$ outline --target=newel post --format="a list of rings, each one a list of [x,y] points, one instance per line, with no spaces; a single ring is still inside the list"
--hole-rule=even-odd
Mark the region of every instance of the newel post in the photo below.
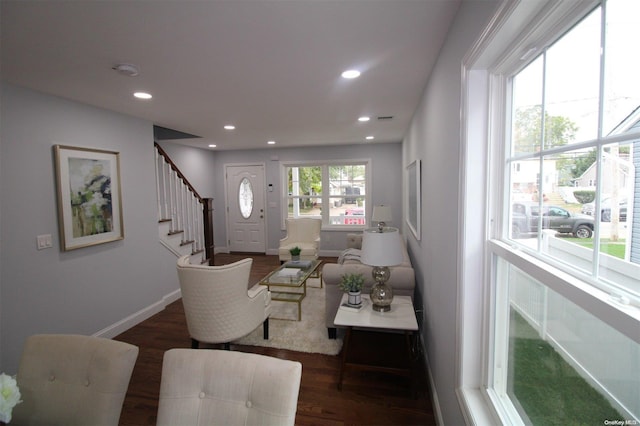
[[[204,237],[205,255],[209,262],[210,267],[214,265],[214,238],[213,215],[214,208],[213,207],[213,198],[202,198],[203,205]]]

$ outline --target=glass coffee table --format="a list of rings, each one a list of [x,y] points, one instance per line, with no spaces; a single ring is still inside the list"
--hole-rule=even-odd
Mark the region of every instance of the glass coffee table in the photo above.
[[[298,304],[298,321],[301,321],[301,303],[306,295],[306,284],[308,277],[319,278],[322,287],[321,273],[319,267],[323,261],[317,259],[308,261],[290,261],[283,264],[260,281],[259,285],[265,285],[271,293],[271,300],[285,302],[294,302]]]

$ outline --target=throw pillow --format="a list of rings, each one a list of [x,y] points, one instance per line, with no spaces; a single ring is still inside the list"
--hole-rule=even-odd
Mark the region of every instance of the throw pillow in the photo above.
[[[342,264],[346,261],[355,261],[360,262],[361,251],[362,250],[353,248],[349,248],[349,249],[344,250],[340,255],[337,263]]]

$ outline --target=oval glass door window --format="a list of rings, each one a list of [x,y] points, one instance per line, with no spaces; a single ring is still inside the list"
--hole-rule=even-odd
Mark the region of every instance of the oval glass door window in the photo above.
[[[247,178],[243,178],[239,186],[238,196],[240,213],[244,219],[248,219],[251,216],[253,208],[253,191],[251,183]]]

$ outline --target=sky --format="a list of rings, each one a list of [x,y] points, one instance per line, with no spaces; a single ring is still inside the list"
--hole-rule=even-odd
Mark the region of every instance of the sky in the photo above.
[[[541,105],[542,101],[543,73],[543,64],[546,59],[546,90],[545,105],[549,114],[567,117],[579,126],[575,141],[591,140],[597,138],[599,101],[601,36],[601,10],[596,9],[547,50],[546,58],[539,57],[516,77],[515,106]],[[640,57],[637,53],[638,28],[640,28],[640,0],[608,0],[606,16],[604,99],[603,135],[607,134],[640,105]]]

